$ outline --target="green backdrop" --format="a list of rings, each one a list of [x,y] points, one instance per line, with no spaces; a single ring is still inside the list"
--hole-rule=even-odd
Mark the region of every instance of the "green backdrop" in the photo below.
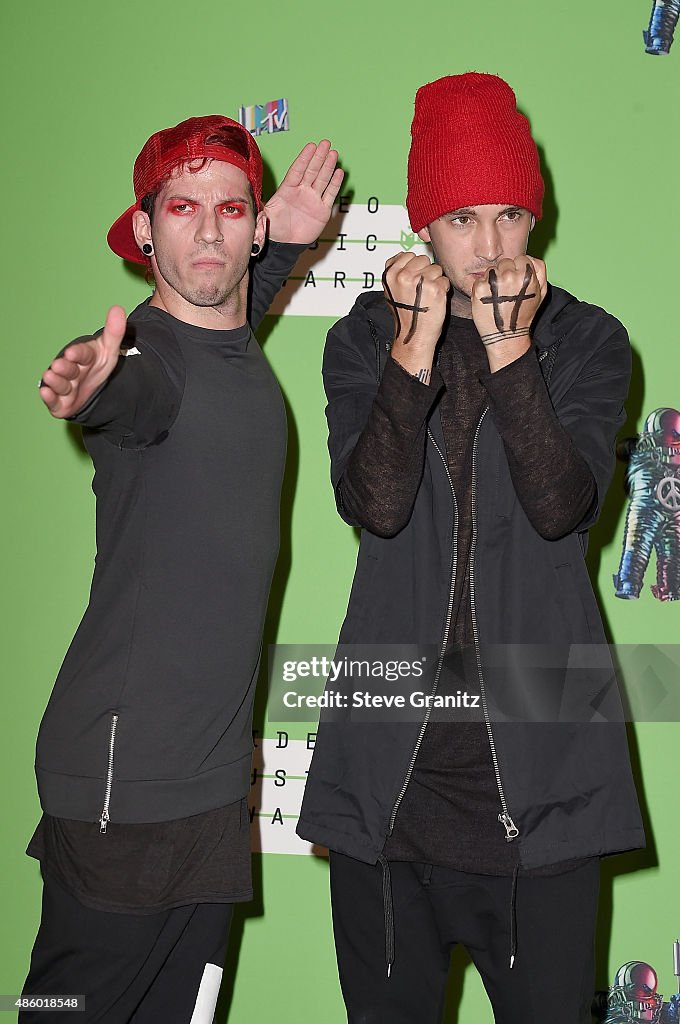
[[[665,59],[645,56],[641,33],[649,20],[649,0],[623,0],[606,4],[491,0],[462,4],[311,3],[237,5],[121,0],[107,7],[77,0],[8,2],[2,12],[4,235],[2,255],[3,568],[2,861],[2,942],[0,993],[19,992],[39,915],[40,872],[22,852],[39,815],[32,770],[35,733],[58,667],[85,605],[92,566],[94,527],[90,464],[67,426],[50,420],[35,389],[42,369],[65,340],[96,329],[113,301],[131,308],[146,295],[145,285],[105,247],[105,230],[130,201],[132,161],[149,133],[192,115],[220,112],[236,117],[239,106],[287,97],[291,131],[260,139],[272,176],[280,176],[305,140],[329,136],[340,151],[357,202],[377,194],[384,203],[402,203],[413,96],[418,86],[441,75],[473,69],[498,73],[510,80],[542,146],[549,197],[546,222],[535,240],[552,280],[612,311],[628,326],[637,358],[626,433],[639,431],[645,414],[658,405],[680,405],[677,279],[680,43]],[[276,579],[266,639],[287,643],[333,643],[344,611],[356,553],[355,537],[336,517],[328,478],[320,357],[329,319],[273,316],[265,324],[266,349],[289,404],[291,443],[283,516],[283,552]],[[241,940],[229,1022],[343,1021],[332,948],[325,862],[304,856],[256,856],[257,899],[240,920],[234,935]],[[674,990],[669,950],[678,930],[678,725],[649,723],[635,728],[634,749],[651,836],[648,852],[605,864],[597,983],[604,988],[621,962],[639,957],[656,966],[664,994]],[[629,643],[674,643],[680,606],[653,601],[647,586],[638,602],[616,601],[610,581],[619,559],[625,502],[620,468],[593,541],[592,566],[613,640]],[[459,1019],[487,1024],[492,1017],[475,971],[457,956],[450,1006],[462,995]]]

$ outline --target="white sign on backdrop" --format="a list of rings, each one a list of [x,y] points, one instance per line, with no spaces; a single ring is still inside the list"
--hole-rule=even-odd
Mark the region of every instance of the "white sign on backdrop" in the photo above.
[[[405,206],[383,204],[374,196],[364,204],[350,203],[343,199],[335,206],[332,217],[318,242],[301,255],[291,276],[272,303],[269,312],[276,315],[330,316],[339,317],[347,314],[361,292],[382,289],[381,281],[385,262],[389,257],[403,251],[430,255],[429,248],[411,230]]]
[[[275,739],[257,739],[254,753],[249,800],[252,849],[259,852],[307,855],[312,853],[325,855],[326,851],[299,838],[295,833],[307,774],[312,755],[316,733],[311,731],[305,740],[291,740],[286,732],[280,731]]]

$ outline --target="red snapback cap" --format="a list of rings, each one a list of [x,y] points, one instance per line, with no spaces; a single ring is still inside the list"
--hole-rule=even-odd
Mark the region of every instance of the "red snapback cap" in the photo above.
[[[133,173],[133,184],[136,202],[117,219],[108,232],[107,243],[114,253],[126,260],[147,266],[150,260],[142,254],[135,240],[132,224],[133,213],[141,208],[141,200],[145,195],[155,192],[176,167],[193,160],[209,158],[233,164],[244,172],[253,190],[258,211],[262,210],[262,159],[258,146],[250,132],[238,122],[221,115],[189,118],[173,127],[157,132],[148,139],[135,161]]]

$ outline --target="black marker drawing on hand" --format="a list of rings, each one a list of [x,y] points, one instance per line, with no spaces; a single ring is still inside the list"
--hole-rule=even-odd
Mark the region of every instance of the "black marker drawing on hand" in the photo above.
[[[530,329],[527,327],[512,331],[501,331],[496,333],[481,336],[481,340],[486,347],[502,341],[511,339],[514,340],[521,337],[530,335]]]
[[[495,325],[500,333],[506,330],[501,313],[500,303],[515,302],[511,315],[509,330],[515,333],[520,307],[523,302],[535,297],[536,293],[527,294],[526,290],[531,280],[532,272],[532,267],[527,263],[524,280],[519,293],[513,296],[499,296],[496,272],[493,268],[489,271],[488,280],[492,295],[480,299],[481,303],[486,304],[493,303]]]
[[[417,325],[418,314],[422,312],[429,312],[429,307],[420,305],[423,283],[423,276],[420,277],[416,287],[415,300],[413,305],[397,302],[393,298],[392,294],[386,279],[386,271],[383,275],[383,284],[390,297],[386,301],[395,309],[403,309],[413,311],[413,316],[409,330],[404,340],[404,345],[408,344],[412,337],[416,329]],[[399,337],[401,326],[398,316],[396,317],[397,323],[395,340]]]
[[[409,343],[417,327],[418,316],[420,311],[427,311],[427,308],[420,307],[420,303],[423,285],[423,276],[421,276],[416,287],[415,299],[413,311],[413,315],[410,328],[408,333],[404,340],[405,345]]]

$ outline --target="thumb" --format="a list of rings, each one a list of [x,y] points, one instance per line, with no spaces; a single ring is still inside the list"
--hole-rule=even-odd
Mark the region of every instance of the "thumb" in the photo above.
[[[547,276],[545,262],[535,257],[530,256],[527,254],[526,258],[530,261],[533,267],[534,273],[539,285],[541,297],[541,299],[544,299],[547,292]]]
[[[108,351],[117,351],[120,347],[126,332],[126,315],[124,309],[120,306],[112,306],[108,311],[103,331],[101,336],[105,347]]]

